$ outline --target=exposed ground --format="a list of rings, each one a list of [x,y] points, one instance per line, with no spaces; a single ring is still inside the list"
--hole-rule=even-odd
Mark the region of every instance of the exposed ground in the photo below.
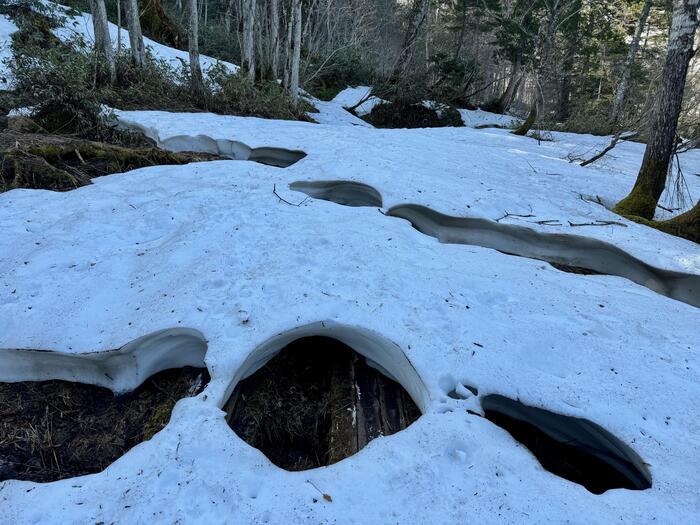
[[[127,147],[91,141],[64,135],[25,132],[8,129],[0,132],[0,192],[18,188],[45,189],[57,191],[68,191],[90,183],[92,178],[149,166],[162,165],[178,165],[201,161],[220,160],[218,156],[210,154],[185,152],[179,153],[167,152],[154,147],[147,147],[148,142],[146,138],[134,139],[139,145],[135,147]]]
[[[261,369],[238,385],[225,407],[229,424],[237,434],[249,444],[261,450],[273,463],[287,470],[303,470],[332,464],[354,454],[372,440],[381,435],[390,435],[403,429],[420,417],[420,412],[403,387],[369,366],[361,356],[338,341],[324,337],[306,337],[291,343]]]
[[[0,481],[11,479],[47,482],[101,471],[138,443],[149,439],[166,425],[176,401],[180,398],[198,394],[210,380],[206,369],[186,367],[163,371],[152,376],[133,392],[116,396],[108,389],[91,385],[56,380],[35,382],[0,383]]]

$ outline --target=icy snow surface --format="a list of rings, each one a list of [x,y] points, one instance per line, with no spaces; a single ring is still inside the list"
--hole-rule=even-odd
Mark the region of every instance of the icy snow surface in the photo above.
[[[0,523],[469,523],[689,523],[700,514],[700,441],[698,308],[670,299],[620,277],[575,275],[558,271],[545,263],[475,246],[443,244],[376,208],[343,206],[288,189],[294,181],[353,181],[370,185],[382,195],[384,209],[412,202],[455,216],[500,219],[541,232],[571,233],[609,242],[646,262],[662,268],[700,274],[699,246],[620,219],[591,198],[612,202],[630,190],[643,146],[623,143],[602,163],[584,169],[563,159],[572,150],[584,150],[607,139],[555,133],[556,143],[541,143],[494,129],[383,130],[195,114],[118,112],[121,123],[142,129],[161,143],[200,136],[243,143],[250,148],[271,147],[304,151],[308,155],[285,169],[239,160],[146,168],[94,180],[95,184],[66,193],[19,189],[0,195],[0,347],[48,349],[74,354],[117,348],[157,330],[180,327],[199,331],[207,341],[206,363],[213,379],[201,395],[179,401],[166,428],[98,474],[46,484],[12,481],[0,484]],[[331,466],[304,472],[282,471],[231,432],[220,409],[236,380],[250,373],[290,338],[313,333],[343,338],[405,385],[425,414],[399,434],[375,440],[357,454]],[[654,485],[646,491],[612,490],[598,496],[548,472],[506,432],[466,410],[480,411],[478,396],[455,400],[446,395],[460,383],[477,387],[480,396],[497,393],[554,411],[595,421],[633,448],[649,465]],[[696,151],[682,159],[694,198],[700,193],[700,159]],[[609,219],[627,226],[570,226]],[[0,366],[0,380],[17,379]],[[325,501],[314,486],[333,498]]]
[[[5,90],[11,87],[12,83],[12,80],[9,69],[6,64],[6,61],[12,57],[11,44],[11,36],[18,28],[7,15],[0,15],[0,90]]]

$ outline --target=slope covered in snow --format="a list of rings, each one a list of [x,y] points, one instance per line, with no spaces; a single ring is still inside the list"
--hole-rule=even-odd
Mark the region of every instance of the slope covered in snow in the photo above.
[[[560,158],[577,137],[546,145],[500,131],[468,129],[384,130],[196,114],[118,112],[122,124],[141,128],[165,147],[245,152],[257,147],[304,151],[306,156],[284,168],[237,160],[148,168],[94,180],[95,184],[66,193],[16,190],[0,195],[0,268],[0,347],[60,350],[72,354],[112,349],[165,328],[197,329],[207,339],[206,363],[213,379],[201,395],[179,401],[166,428],[98,474],[46,484],[12,481],[0,485],[0,523],[162,522],[205,523],[419,523],[686,522],[700,512],[696,489],[700,478],[700,410],[693,399],[700,395],[700,360],[697,335],[699,309],[618,276],[570,274],[528,257],[518,257],[476,245],[459,245],[439,242],[389,212],[394,207],[412,202],[453,216],[489,219],[490,224],[525,226],[537,234],[564,233],[605,241],[656,267],[700,275],[699,246],[620,219],[592,199],[593,194],[612,203],[632,185],[636,144],[623,145],[630,155],[605,168],[581,168]],[[374,440],[359,453],[331,466],[302,472],[284,472],[230,431],[221,409],[233,387],[289,339],[310,334],[334,336],[348,341],[407,387],[424,416],[399,434]],[[548,472],[508,434],[482,417],[479,397],[497,393],[563,414],[591,419],[637,451],[652,473],[652,488],[641,491],[619,489],[596,495]],[[332,184],[294,185],[316,197],[289,188],[290,183],[350,180],[372,187]],[[350,207],[323,199],[367,203],[375,206]],[[698,171],[698,158],[686,157],[688,171]],[[0,380],[13,379],[7,368],[0,368]],[[460,385],[463,400],[447,395]],[[478,396],[469,394],[461,384],[478,388]],[[531,244],[526,236],[515,249]]]

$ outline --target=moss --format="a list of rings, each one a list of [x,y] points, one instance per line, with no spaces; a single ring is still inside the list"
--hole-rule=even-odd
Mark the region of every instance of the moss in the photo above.
[[[637,217],[649,220],[653,218],[658,200],[653,197],[648,189],[645,189],[641,186],[635,186],[628,196],[617,203],[613,210],[614,212],[626,217]]]

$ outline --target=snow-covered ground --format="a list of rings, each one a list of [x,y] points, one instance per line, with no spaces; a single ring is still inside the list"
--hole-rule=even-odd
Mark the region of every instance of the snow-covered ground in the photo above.
[[[12,34],[17,31],[17,27],[7,15],[0,15],[0,90],[5,90],[11,87],[12,84],[12,80],[10,72],[6,65],[6,61],[12,59],[11,40]]]
[[[0,485],[0,523],[173,522],[188,523],[505,523],[685,523],[700,515],[700,423],[700,356],[698,352],[698,309],[618,277],[575,275],[558,271],[545,263],[475,246],[442,244],[372,207],[353,208],[311,198],[287,187],[294,181],[346,179],[369,184],[381,193],[384,209],[412,201],[452,215],[498,219],[507,212],[529,217],[506,217],[499,222],[525,225],[537,231],[570,233],[605,240],[656,266],[700,274],[699,246],[623,220],[579,195],[597,195],[610,203],[630,189],[642,149],[638,144],[622,144],[621,154],[600,168],[582,168],[561,159],[566,150],[584,148],[597,139],[567,135],[545,144],[497,130],[450,129],[384,130],[196,114],[119,112],[122,122],[143,128],[166,145],[173,136],[194,146],[213,143],[197,136],[305,151],[307,156],[285,169],[237,160],[148,168],[94,180],[96,184],[65,193],[17,190],[0,195],[0,268],[0,347],[51,349],[75,354],[114,348],[164,328],[192,328],[207,339],[206,362],[213,379],[201,395],[178,402],[168,427],[98,474],[46,484],[12,481]],[[356,338],[357,346],[406,384],[425,414],[399,434],[375,440],[356,455],[331,466],[304,472],[282,471],[231,432],[220,409],[232,387],[261,357],[255,350],[277,334],[318,322],[309,331]],[[598,496],[548,472],[506,432],[466,410],[481,411],[476,397],[456,401],[445,394],[459,381],[477,387],[481,396],[496,392],[557,412],[594,420],[628,444],[650,465],[654,486],[646,491],[612,490]],[[374,349],[371,336],[396,343],[401,352]],[[610,219],[626,226],[569,226]],[[699,171],[696,153],[685,158],[687,172]],[[404,353],[418,376],[406,374]],[[536,224],[539,220],[559,221],[557,226]],[[333,499],[322,500],[314,485]]]
[[[101,473],[45,484],[15,481],[0,482],[0,523],[427,523],[691,523],[700,516],[700,408],[694,400],[700,395],[699,309],[621,277],[576,275],[559,271],[543,262],[477,246],[444,244],[413,229],[407,221],[383,214],[393,207],[413,202],[445,214],[529,227],[533,232],[570,234],[605,241],[653,266],[700,276],[700,247],[625,220],[605,208],[630,191],[645,146],[626,142],[586,169],[567,161],[569,155],[587,156],[608,143],[609,138],[553,132],[554,142],[539,142],[496,129],[451,128],[377,131],[349,114],[338,101],[322,103],[318,124],[211,115],[118,111],[121,124],[141,129],[165,147],[250,152],[250,147],[301,150],[307,155],[285,169],[237,160],[146,168],[93,180],[94,184],[67,193],[18,189],[0,195],[0,381],[48,377],[82,378],[119,389],[143,378],[145,371],[201,358],[203,336],[211,382],[198,397],[179,400],[165,429],[133,449]],[[329,467],[300,472],[282,471],[230,431],[221,408],[234,385],[288,338],[312,334],[343,338],[405,384],[424,415],[404,432],[374,440],[359,453]],[[634,449],[650,467],[653,485],[646,491],[611,490],[599,496],[544,470],[535,458],[504,431],[477,415],[481,410],[477,395],[461,401],[446,396],[459,382],[477,387],[479,396],[498,393],[557,412],[596,421]],[[288,189],[291,182],[339,180],[368,184],[382,196],[382,207],[347,207]],[[136,356],[120,377],[116,361],[103,374],[95,356],[80,362],[71,356],[117,348],[132,342],[115,356]],[[700,151],[683,154],[682,165],[692,199],[700,195]],[[72,355],[68,358],[34,354],[35,367],[17,361],[17,348],[55,350]],[[192,356],[182,344],[170,349],[160,335],[141,338],[164,329],[192,342]],[[468,126],[501,121],[486,112],[461,112]],[[79,24],[88,35],[92,26],[81,16]],[[155,53],[176,57],[174,49]],[[320,498],[316,487],[333,500]]]
[[[481,110],[481,109],[472,110],[464,109],[458,109],[465,126],[469,127],[486,126],[507,128],[507,129],[516,127],[522,120],[517,117],[493,113]]]
[[[374,107],[384,101],[380,98],[370,95],[372,88],[368,86],[358,86],[356,87],[349,87],[341,91],[333,98],[333,102],[347,108],[350,108],[359,104],[355,109],[355,113],[359,115],[365,115],[371,112]]]

